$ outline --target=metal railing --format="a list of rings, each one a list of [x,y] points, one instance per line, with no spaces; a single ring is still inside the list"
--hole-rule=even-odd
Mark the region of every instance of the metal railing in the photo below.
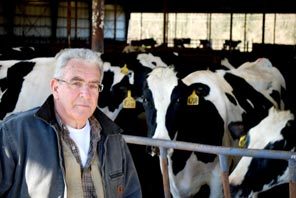
[[[296,152],[281,151],[258,149],[246,149],[229,147],[219,146],[213,146],[201,144],[178,141],[163,140],[159,139],[154,139],[146,137],[142,137],[127,135],[122,135],[127,143],[145,145],[155,146],[160,148],[160,154],[162,169],[163,185],[165,198],[171,197],[170,192],[169,185],[169,181],[167,169],[167,165],[166,150],[170,148],[182,150],[199,152],[215,154],[219,156],[220,165],[222,172],[221,174],[224,193],[224,198],[231,198],[230,192],[228,176],[229,176],[228,170],[227,155],[241,156],[245,156],[261,158],[278,159],[287,160],[289,168],[289,198],[296,198]]]

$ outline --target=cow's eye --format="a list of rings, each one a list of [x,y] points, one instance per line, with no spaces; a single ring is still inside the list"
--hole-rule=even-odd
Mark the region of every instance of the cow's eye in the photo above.
[[[144,103],[148,103],[148,102],[147,98],[143,97],[142,98],[142,102]]]
[[[143,105],[148,106],[152,103],[151,102],[148,98],[144,97],[142,97],[142,101]]]

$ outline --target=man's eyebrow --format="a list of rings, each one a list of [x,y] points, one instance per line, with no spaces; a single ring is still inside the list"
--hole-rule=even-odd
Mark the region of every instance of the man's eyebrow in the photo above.
[[[77,76],[72,77],[70,80],[73,81],[85,81],[83,79]]]
[[[70,81],[85,81],[85,80],[77,76],[75,76],[71,78]],[[98,83],[101,81],[97,80],[92,80],[94,81],[89,81],[89,83]]]

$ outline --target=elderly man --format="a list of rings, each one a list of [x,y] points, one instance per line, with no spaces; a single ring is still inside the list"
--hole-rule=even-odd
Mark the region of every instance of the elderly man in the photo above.
[[[61,51],[57,56],[55,73],[50,85],[52,93],[42,106],[20,113],[9,116],[0,124],[0,197],[86,197],[114,198],[119,197],[142,197],[139,179],[133,161],[126,143],[120,134],[122,130],[102,113],[97,107],[99,93],[103,88],[102,82],[103,72],[102,63],[96,52],[86,49],[67,49]]]

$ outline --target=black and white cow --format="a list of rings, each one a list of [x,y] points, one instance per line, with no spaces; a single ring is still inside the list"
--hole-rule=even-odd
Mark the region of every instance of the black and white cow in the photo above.
[[[55,62],[55,57],[51,57],[47,58],[36,58],[28,60],[16,61],[17,60],[4,61],[0,61],[0,121],[6,116],[11,113],[22,111],[41,105],[48,96],[50,92],[49,82],[53,75]]]
[[[253,62],[246,62],[237,68],[235,68],[228,63],[224,59],[222,64],[227,65],[230,70],[217,70],[217,72],[222,74],[229,73],[239,76],[245,79],[249,83],[258,91],[260,92],[267,98],[278,108],[283,109],[284,107],[283,95],[285,95],[286,84],[284,78],[279,70],[275,67],[272,64],[267,58],[259,58]]]
[[[236,144],[232,141],[236,138],[236,134],[230,133],[230,124],[240,121],[243,121],[246,128],[256,125],[259,121],[267,115],[269,109],[275,100],[271,101],[251,85],[256,82],[253,78],[244,78],[231,73],[231,69],[227,72],[223,71],[215,72],[204,70],[194,72],[182,79],[178,79],[177,75],[173,68],[157,67],[151,72],[147,78],[143,93],[143,102],[146,113],[148,128],[148,136],[154,138],[192,142],[220,146],[232,146]],[[220,177],[220,168],[216,155],[193,152],[189,152],[177,150],[169,150],[168,157],[170,185],[171,192],[174,197],[191,197],[198,193],[200,189],[203,185],[208,185],[210,189],[210,197],[222,197],[222,191]],[[281,84],[280,89],[275,86],[273,91],[281,93],[282,87],[285,87],[285,83],[279,80],[273,78],[264,80],[271,82],[276,81]],[[262,78],[259,72],[257,78]],[[193,98],[188,97],[193,94]],[[264,87],[262,91],[266,91]]]
[[[259,193],[270,189],[281,184],[289,182],[288,163],[286,160],[279,160],[263,158],[242,157],[237,165],[230,175],[229,179],[232,197],[236,198],[241,197],[251,197]],[[251,149],[282,150],[285,151],[291,151],[295,152],[296,146],[296,124],[294,116],[290,111],[280,111],[272,107],[269,111],[268,116],[263,119],[259,124],[252,128],[250,130],[247,134],[247,141],[246,148]]]
[[[243,79],[249,84],[258,92],[262,94],[268,101],[272,102],[273,106],[279,109],[285,109],[286,93],[286,83],[284,78],[280,71],[275,67],[272,64],[267,58],[260,58],[253,62],[247,62],[243,64],[237,68],[233,68],[229,70],[217,70],[216,72],[224,78],[237,90],[236,92],[240,91],[243,94],[253,96],[252,91],[248,93],[241,86],[241,91],[239,85],[232,79],[228,77],[232,75],[241,77]],[[266,109],[262,111],[255,112],[255,111],[260,110],[255,107],[249,106],[248,102],[246,103],[240,103],[244,110],[248,109],[254,112],[248,115],[244,113],[244,128],[248,129],[255,125],[261,119],[259,118],[264,118],[267,113]],[[253,101],[255,105],[258,103]],[[258,99],[252,98],[256,100]]]
[[[98,103],[99,107],[110,119],[115,120],[119,113],[122,109],[122,105],[123,101],[127,94],[128,90],[131,90],[134,83],[134,72],[128,69],[124,70],[124,68],[119,66],[111,66],[109,62],[104,62],[104,75],[103,79],[104,89],[100,94],[99,102]]]

